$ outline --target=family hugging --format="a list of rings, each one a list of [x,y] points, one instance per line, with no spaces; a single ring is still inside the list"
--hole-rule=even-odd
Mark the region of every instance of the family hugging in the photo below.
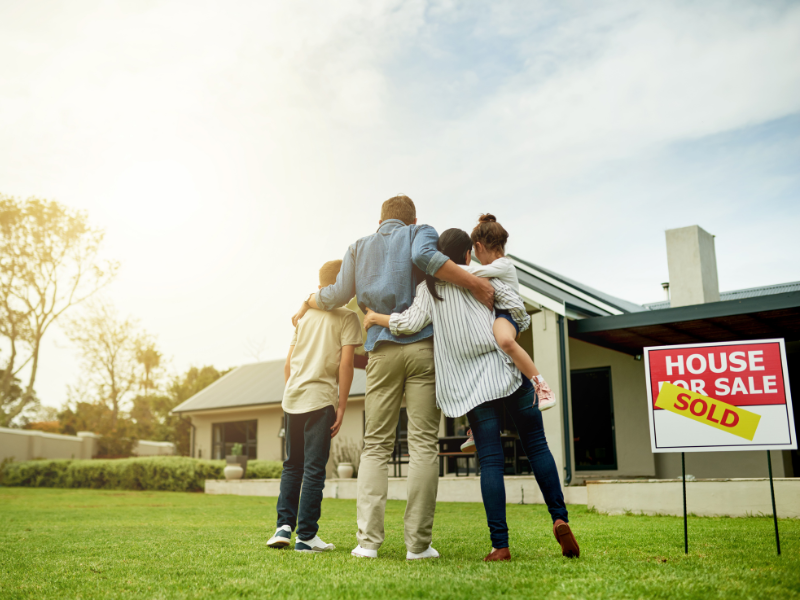
[[[492,215],[483,215],[471,234],[452,228],[439,235],[431,226],[418,225],[414,202],[402,194],[383,202],[378,231],[351,244],[342,260],[325,263],[320,271],[319,291],[309,296],[293,319],[295,329],[285,367],[286,385],[282,406],[285,413],[286,453],[277,508],[277,530],[267,544],[275,549],[288,546],[296,527],[295,551],[317,552],[335,549],[318,537],[318,523],[331,441],[341,426],[353,376],[354,350],[363,343],[358,315],[344,307],[354,296],[365,315],[367,364],[364,444],[358,475],[357,512],[357,546],[350,552],[355,557],[376,558],[384,539],[384,516],[388,487],[388,467],[395,441],[395,434],[403,399],[407,410],[409,459],[404,534],[408,560],[440,557],[431,542],[439,475],[438,466],[440,415],[468,418],[471,434],[461,450],[479,454],[481,488],[492,547],[484,561],[510,560],[501,433],[504,409],[512,419],[553,521],[553,531],[565,557],[579,557],[579,546],[571,531],[556,465],[546,442],[541,411],[554,406],[555,398],[528,354],[516,342],[517,335],[531,325],[519,293],[515,268],[504,252],[508,234]]]

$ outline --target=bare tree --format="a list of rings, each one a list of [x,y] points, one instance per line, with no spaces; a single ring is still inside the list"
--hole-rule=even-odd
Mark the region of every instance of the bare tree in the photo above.
[[[69,321],[65,329],[69,338],[80,349],[84,388],[112,410],[112,428],[116,427],[121,405],[137,386],[137,349],[140,345],[141,335],[136,321],[129,318],[122,319],[108,302],[91,301],[82,315]]]
[[[99,259],[99,252],[104,234],[102,230],[89,226],[87,213],[70,209],[56,202],[30,198],[23,201],[0,194],[0,335],[7,340],[10,351],[0,382],[0,425],[7,425],[27,407],[35,403],[35,388],[42,340],[50,327],[66,310],[88,298],[107,285],[116,275],[118,263]],[[14,378],[25,367],[29,368],[28,380],[20,398],[15,400],[8,394]]]
[[[261,357],[265,351],[267,343],[267,338],[265,337],[259,341],[251,338],[248,338],[245,344],[245,353],[249,356],[256,362],[261,362]]]

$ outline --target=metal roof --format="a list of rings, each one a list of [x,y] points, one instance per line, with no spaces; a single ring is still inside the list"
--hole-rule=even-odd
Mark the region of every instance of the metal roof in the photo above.
[[[172,413],[182,413],[250,406],[257,406],[281,404],[284,388],[284,368],[285,360],[276,360],[241,366],[235,369],[173,409]],[[349,397],[364,396],[366,388],[366,376],[363,370],[356,368]]]
[[[599,317],[570,321],[569,327],[570,336],[601,346],[636,355],[641,354],[644,347],[702,342],[717,342],[764,338],[783,338],[787,341],[800,340],[800,291],[794,291],[747,298],[606,317]]]
[[[791,282],[787,283],[779,284],[725,292],[720,292],[720,301],[737,300],[748,298],[800,291],[800,282]],[[652,303],[648,303],[643,305],[647,310],[659,310],[671,308],[670,302],[667,300]]]
[[[592,317],[616,315],[645,311],[645,307],[604,293],[559,274],[509,254],[508,256],[515,264],[519,281],[524,296],[524,288],[528,288],[558,302],[568,309],[575,312],[584,317]]]

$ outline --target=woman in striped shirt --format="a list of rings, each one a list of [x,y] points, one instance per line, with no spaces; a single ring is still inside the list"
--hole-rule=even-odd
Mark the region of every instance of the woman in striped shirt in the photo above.
[[[416,333],[432,321],[434,328],[434,356],[436,371],[437,404],[446,416],[453,418],[467,415],[475,440],[481,467],[481,488],[493,549],[484,561],[510,560],[505,503],[504,471],[505,459],[500,435],[504,408],[510,414],[517,428],[521,442],[554,523],[554,534],[561,546],[563,556],[579,556],[579,548],[568,524],[568,516],[555,463],[546,441],[542,420],[534,388],[497,344],[493,331],[495,315],[473,297],[468,290],[429,277],[418,287],[414,303],[406,311],[389,316],[367,311],[365,327],[380,326],[388,328],[395,336]],[[438,249],[457,264],[468,265],[471,260],[472,243],[469,235],[461,229],[449,229],[440,236]],[[521,330],[528,329],[530,319],[518,294],[498,279],[490,279],[495,291],[495,308],[509,311]]]

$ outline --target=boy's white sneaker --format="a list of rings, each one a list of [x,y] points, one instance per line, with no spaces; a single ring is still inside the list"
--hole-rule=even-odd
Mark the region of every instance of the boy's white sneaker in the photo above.
[[[355,557],[364,558],[378,558],[377,550],[363,548],[359,545],[351,551],[351,555]]]
[[[536,377],[535,376],[532,382],[535,388],[536,393],[538,397],[538,408],[542,411],[547,410],[556,405],[556,398],[554,393],[541,375],[540,375]]]
[[[430,546],[426,550],[421,553],[413,553],[408,551],[406,556],[407,560],[427,559],[432,558],[439,558],[440,556],[438,552]]]
[[[268,540],[267,545],[273,548],[282,548],[286,547],[290,544],[292,531],[290,526],[285,525],[278,528],[273,536]]]
[[[296,539],[294,551],[305,552],[320,552],[331,551],[335,549],[335,545],[326,543],[317,536],[309,540],[302,540]]]

